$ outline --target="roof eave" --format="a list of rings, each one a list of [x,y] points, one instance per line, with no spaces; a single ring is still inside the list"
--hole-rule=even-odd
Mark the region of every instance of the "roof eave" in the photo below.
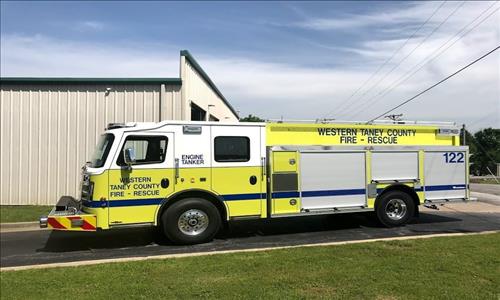
[[[5,84],[156,84],[179,85],[183,84],[181,78],[94,78],[72,77],[0,77],[0,83]]]

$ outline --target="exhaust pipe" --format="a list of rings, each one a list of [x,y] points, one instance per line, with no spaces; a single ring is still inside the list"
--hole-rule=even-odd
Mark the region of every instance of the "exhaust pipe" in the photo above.
[[[47,228],[48,226],[48,217],[46,216],[42,216],[41,218],[40,216],[39,222],[40,228]]]

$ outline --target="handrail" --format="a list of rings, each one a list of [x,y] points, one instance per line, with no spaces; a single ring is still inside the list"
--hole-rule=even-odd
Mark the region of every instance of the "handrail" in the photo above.
[[[310,120],[304,119],[266,119],[265,121],[268,123],[305,123],[328,124],[355,124],[366,125],[366,121],[353,121],[329,119],[314,119],[316,120],[308,119]],[[457,126],[456,122],[450,122],[428,121],[416,121],[406,120],[402,121],[380,120],[375,120],[369,124],[405,125],[421,125],[452,126]]]

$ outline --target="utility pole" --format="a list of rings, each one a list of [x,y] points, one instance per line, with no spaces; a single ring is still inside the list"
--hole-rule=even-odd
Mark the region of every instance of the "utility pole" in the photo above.
[[[462,145],[466,145],[466,128],[464,123],[462,126]]]

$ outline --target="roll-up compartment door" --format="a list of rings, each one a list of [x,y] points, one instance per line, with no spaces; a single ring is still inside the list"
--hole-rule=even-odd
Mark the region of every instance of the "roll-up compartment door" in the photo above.
[[[418,152],[372,152],[372,181],[395,180],[414,180],[419,178],[418,165],[419,167],[418,158]]]
[[[466,184],[467,180],[466,167],[466,156],[468,154],[464,151],[426,151],[424,157],[425,198],[430,200],[435,199],[443,199],[466,198]]]
[[[319,209],[364,206],[366,203],[365,156],[365,152],[302,152],[300,155],[301,201],[302,209]]]

